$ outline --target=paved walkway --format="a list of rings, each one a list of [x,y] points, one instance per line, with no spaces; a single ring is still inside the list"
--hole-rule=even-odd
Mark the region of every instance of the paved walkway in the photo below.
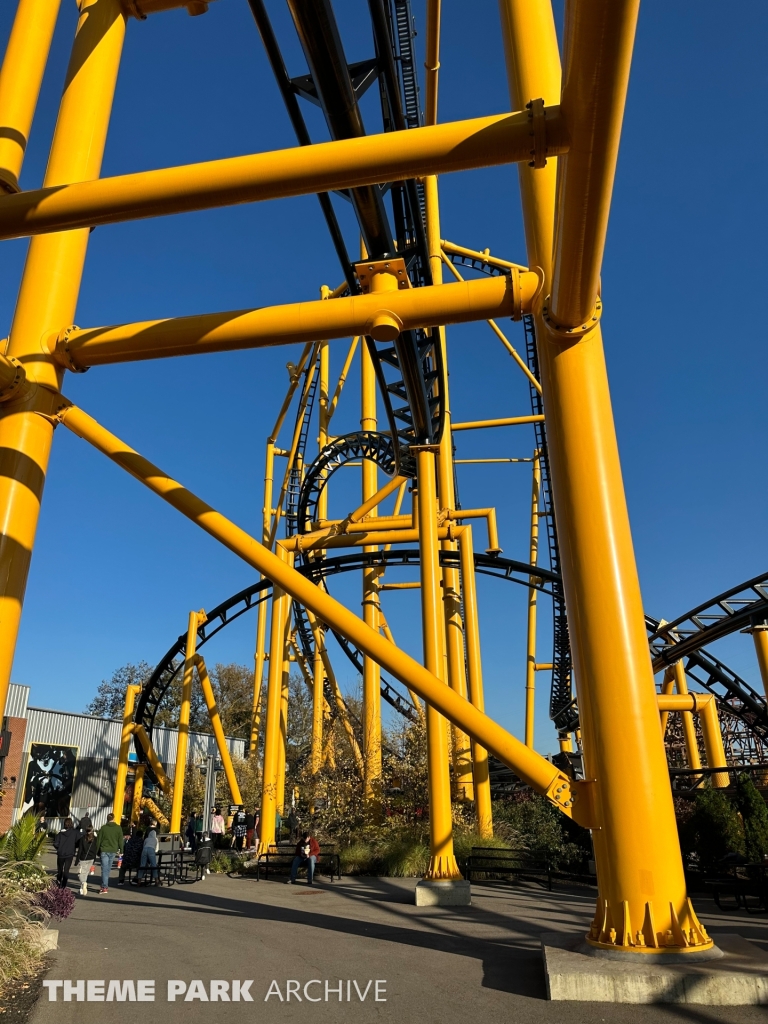
[[[76,910],[60,927],[60,944],[48,979],[155,980],[155,1005],[131,1008],[77,1001],[49,1003],[45,990],[33,1014],[32,1024],[96,1024],[118,1013],[157,1015],[170,1024],[227,1020],[229,1024],[244,1022],[349,1022],[390,1021],[397,1024],[444,1024],[454,1018],[469,1022],[560,1022],[567,1013],[569,1024],[685,1022],[697,1024],[766,1022],[766,1009],[744,1007],[616,1006],[607,1004],[547,1003],[538,937],[542,931],[585,929],[591,915],[594,898],[576,892],[554,893],[500,883],[474,886],[471,908],[416,908],[413,904],[414,879],[347,878],[333,884],[324,879],[315,887],[212,875],[202,883],[159,888],[113,888],[108,895],[78,896]],[[251,982],[248,991],[254,1002],[166,1001],[168,980],[201,981],[209,995],[211,980]],[[768,949],[768,915],[722,914],[708,901],[700,901],[697,907],[710,931],[737,931]],[[299,995],[305,991],[320,1002],[286,1000],[287,981]],[[265,1000],[271,986],[282,993]],[[375,1001],[375,981],[379,980],[379,1002]],[[371,980],[364,1003],[359,999]]]

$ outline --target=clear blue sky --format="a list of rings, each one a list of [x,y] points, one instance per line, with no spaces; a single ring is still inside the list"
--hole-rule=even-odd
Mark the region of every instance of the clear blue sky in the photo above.
[[[742,0],[738,18],[723,18],[720,3],[645,0],[641,15],[603,275],[604,324],[613,400],[644,600],[649,613],[670,619],[700,601],[765,569],[767,331],[760,319],[766,267],[766,38],[768,7],[757,0]],[[56,435],[13,674],[14,681],[32,685],[32,704],[76,710],[83,708],[101,679],[126,661],[156,661],[184,628],[189,608],[211,607],[252,580],[251,570],[73,436],[60,429]],[[341,278],[316,200],[310,197],[97,229],[92,236],[76,322],[85,326],[316,298],[320,284],[336,285]],[[203,18],[172,12],[130,22],[103,171],[107,175],[294,145],[291,130],[245,0],[217,0]],[[256,532],[260,521],[263,445],[287,381],[285,363],[297,354],[285,349],[118,366],[66,378],[67,395],[242,526]],[[444,5],[439,117],[445,121],[509,109],[496,4]],[[443,237],[525,262],[515,171],[512,167],[445,177],[441,182]],[[528,412],[526,384],[485,324],[449,330],[452,399],[456,418]],[[490,580],[481,585],[482,628],[488,710],[521,735],[526,600],[523,590]],[[499,507],[502,546],[508,556],[526,559],[529,476],[526,466],[460,469],[463,503]],[[75,4],[64,2],[22,179],[23,188],[41,183],[76,18]],[[530,454],[534,438],[527,428],[460,435],[459,457]],[[9,328],[27,242],[0,245],[0,332]],[[349,61],[372,54],[365,4],[335,0]],[[387,612],[402,646],[418,655],[420,644],[414,595],[388,595]],[[211,660],[250,662],[253,651],[253,620],[231,627],[208,649]],[[268,3],[293,75],[306,71],[284,4]],[[750,640],[737,635],[718,652],[735,670],[758,682]],[[536,744],[542,752],[555,748],[541,675]],[[359,417],[353,385],[340,408],[337,428],[353,429]],[[0,38],[7,39],[14,4],[0,7]],[[346,582],[333,592],[358,602],[357,583]],[[542,615],[541,658],[550,659],[546,615]],[[413,4],[423,47],[424,2]],[[318,117],[308,111],[315,139],[325,137]],[[347,345],[339,341],[331,352],[337,370]],[[514,344],[524,345],[519,325],[506,324]],[[354,674],[337,659],[345,685],[354,686]]]

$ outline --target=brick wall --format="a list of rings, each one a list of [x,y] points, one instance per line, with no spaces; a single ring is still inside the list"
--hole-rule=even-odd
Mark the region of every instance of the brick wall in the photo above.
[[[23,718],[6,717],[5,726],[11,733],[10,750],[4,762],[2,788],[5,792],[0,805],[0,834],[4,833],[11,826],[13,811],[20,797],[20,791],[24,783],[22,776],[24,764],[24,742],[27,724],[27,720]]]

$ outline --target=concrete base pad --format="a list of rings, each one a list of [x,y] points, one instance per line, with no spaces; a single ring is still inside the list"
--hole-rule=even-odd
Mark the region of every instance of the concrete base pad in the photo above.
[[[422,879],[417,883],[415,891],[415,906],[469,906],[471,902],[471,885],[469,881],[461,879],[457,880],[437,881]]]
[[[541,936],[548,999],[559,1000],[634,1003],[682,1003],[710,1005],[768,1005],[768,956],[757,946],[737,934],[716,935],[716,942],[724,955],[720,959],[687,963],[664,964],[620,961],[586,955],[577,951],[584,942],[583,934],[546,933]]]

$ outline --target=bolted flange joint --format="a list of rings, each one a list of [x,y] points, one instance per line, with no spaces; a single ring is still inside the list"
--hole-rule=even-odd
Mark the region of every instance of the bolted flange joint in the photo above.
[[[565,327],[561,325],[553,318],[551,310],[551,295],[545,298],[542,310],[542,316],[549,330],[555,335],[563,339],[577,339],[584,336],[593,330],[599,323],[602,313],[602,300],[598,297],[593,311],[585,323],[572,327]]]
[[[50,350],[56,360],[63,366],[73,372],[78,373],[85,373],[90,368],[79,366],[73,359],[69,346],[69,339],[72,333],[80,329],[76,325],[72,325],[59,332],[49,345]]]

